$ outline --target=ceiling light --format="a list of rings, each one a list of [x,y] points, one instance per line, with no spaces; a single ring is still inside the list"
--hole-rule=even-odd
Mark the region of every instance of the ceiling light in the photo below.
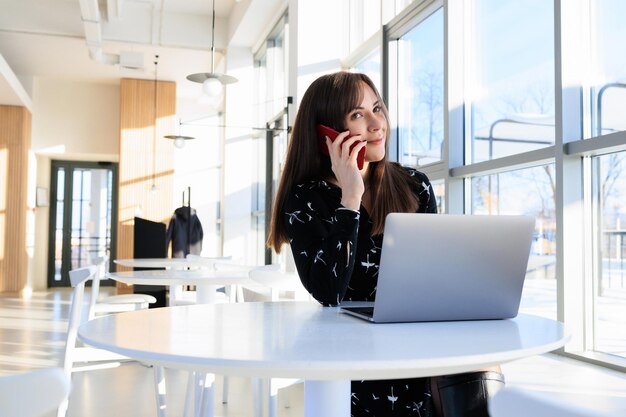
[[[165,138],[173,140],[174,140],[174,146],[180,149],[184,147],[185,145],[185,141],[194,139],[196,138],[190,136],[174,135],[167,135],[163,137]]]
[[[236,78],[228,75],[215,72],[215,45],[215,0],[212,0],[212,29],[211,52],[211,73],[197,73],[189,75],[186,78],[190,81],[203,84],[203,91],[208,95],[214,97],[221,93],[223,85],[234,83],[238,81]]]
[[[152,155],[152,182],[150,190],[153,193],[157,191],[156,180],[156,134],[158,118],[157,105],[158,102],[157,97],[158,92],[157,73],[158,60],[159,56],[155,54],[155,59],[154,64],[155,68],[154,85],[154,119],[153,132]]]
[[[179,120],[179,125],[178,129],[179,133],[175,135],[165,135],[164,138],[173,140],[174,142],[174,146],[179,149],[183,148],[185,145],[185,141],[190,140],[194,140],[195,138],[196,137],[189,136],[185,136],[180,134],[180,126],[182,125],[182,121]]]
[[[204,93],[210,97],[217,97],[221,93],[222,89],[222,85],[220,81],[216,78],[207,78],[203,83],[202,89],[203,88]]]

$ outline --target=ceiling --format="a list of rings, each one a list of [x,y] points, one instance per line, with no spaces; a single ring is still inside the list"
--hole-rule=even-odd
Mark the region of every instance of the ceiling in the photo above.
[[[182,97],[199,91],[200,86],[185,79],[187,74],[211,71],[212,5],[210,0],[0,0],[0,104],[26,105],[24,95],[30,97],[34,78],[55,78],[86,82],[117,84],[121,78],[153,79],[155,75],[155,55],[159,55],[157,71],[158,79],[177,82],[177,94]],[[275,14],[287,3],[283,0],[215,0],[215,64],[218,69],[227,46],[252,48]]]

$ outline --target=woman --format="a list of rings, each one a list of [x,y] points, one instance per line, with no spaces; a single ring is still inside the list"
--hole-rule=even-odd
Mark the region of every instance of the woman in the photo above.
[[[389,126],[387,110],[373,83],[366,75],[346,72],[339,72],[323,76],[314,81],[304,95],[297,114],[273,210],[268,245],[279,253],[284,243],[289,243],[301,281],[312,296],[325,306],[335,306],[343,300],[374,301],[385,217],[390,212],[437,213],[436,203],[429,180],[423,173],[389,161],[387,157]],[[480,372],[442,377],[381,381],[352,381],[352,416],[426,416],[434,414],[443,417],[487,416],[486,403],[488,394],[504,383],[500,372]],[[341,132],[333,142],[327,137],[320,139],[316,128],[321,123]],[[359,170],[356,156],[364,147],[365,153],[363,168]],[[320,145],[328,147],[329,157],[320,152]]]

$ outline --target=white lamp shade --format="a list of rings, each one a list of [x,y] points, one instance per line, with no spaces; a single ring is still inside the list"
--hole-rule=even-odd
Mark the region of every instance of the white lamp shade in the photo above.
[[[215,97],[220,95],[222,91],[222,83],[216,78],[208,78],[203,82],[203,86],[202,86],[204,93],[211,97]]]
[[[183,148],[185,145],[185,139],[181,137],[177,137],[174,141],[174,144],[176,148]]]

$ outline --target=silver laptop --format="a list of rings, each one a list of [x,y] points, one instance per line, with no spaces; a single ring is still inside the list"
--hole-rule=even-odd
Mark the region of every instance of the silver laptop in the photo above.
[[[367,306],[341,306],[343,312],[377,323],[462,320],[502,319],[515,317],[518,313],[524,279],[526,273],[535,221],[533,217],[508,215],[491,216],[483,215],[451,215],[391,213],[386,219],[375,302]]]

